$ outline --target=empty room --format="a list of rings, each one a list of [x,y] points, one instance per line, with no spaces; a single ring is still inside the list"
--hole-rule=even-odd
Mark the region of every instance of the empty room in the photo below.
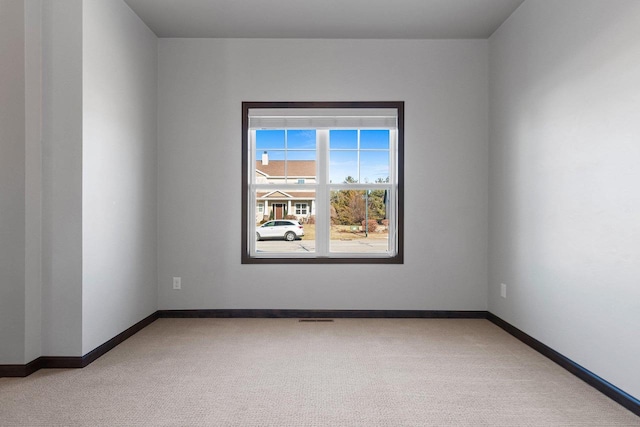
[[[0,0],[0,426],[640,426],[640,3],[636,0],[234,0]]]

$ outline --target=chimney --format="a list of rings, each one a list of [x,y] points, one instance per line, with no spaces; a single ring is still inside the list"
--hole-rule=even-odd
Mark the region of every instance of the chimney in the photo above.
[[[267,151],[264,151],[262,155],[262,165],[267,166],[269,162],[268,158],[268,154]]]

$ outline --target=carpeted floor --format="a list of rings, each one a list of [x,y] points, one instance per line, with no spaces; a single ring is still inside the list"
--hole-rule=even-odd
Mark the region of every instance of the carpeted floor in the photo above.
[[[458,426],[640,426],[639,418],[486,320],[428,319],[337,319],[333,322],[300,322],[296,319],[160,319],[82,370],[41,370],[26,378],[0,378],[0,426]]]

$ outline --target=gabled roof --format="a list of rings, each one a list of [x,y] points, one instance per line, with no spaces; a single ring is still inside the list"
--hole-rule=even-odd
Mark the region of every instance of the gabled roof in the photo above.
[[[308,200],[315,199],[316,193],[307,191],[289,191],[285,192],[276,190],[277,191],[265,192],[258,192],[256,196],[259,199],[306,199]]]
[[[315,160],[290,160],[286,162],[287,176],[292,178],[295,177],[316,177],[316,164]],[[285,176],[285,160],[269,160],[268,165],[263,165],[259,159],[256,163],[256,171],[270,177],[279,176]]]

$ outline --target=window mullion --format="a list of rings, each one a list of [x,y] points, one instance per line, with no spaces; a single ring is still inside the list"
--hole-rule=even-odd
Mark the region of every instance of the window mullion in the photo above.
[[[389,181],[391,188],[388,192],[388,196],[387,217],[389,221],[388,224],[388,252],[395,252],[397,247],[397,230],[396,226],[398,205],[397,204],[398,175],[397,164],[396,165],[397,158],[398,136],[396,130],[390,130],[389,135],[389,152],[390,160]]]
[[[361,183],[361,177],[360,164],[361,166],[360,157],[360,152],[361,154],[360,147],[360,129],[357,129],[357,159],[356,163],[357,169],[357,174],[356,179],[358,183]]]
[[[316,136],[317,148],[317,175],[318,173],[316,196],[316,255],[322,257],[327,257],[329,252],[330,218],[329,196],[327,183],[328,181],[328,172],[329,152],[328,148],[329,130],[317,130]]]
[[[247,221],[248,237],[249,248],[249,252],[253,257],[256,252],[256,239],[251,237],[256,235],[255,209],[257,198],[256,190],[255,186],[256,182],[256,172],[255,168],[256,162],[256,131],[252,128],[249,132],[249,152],[248,161],[249,163],[248,168],[249,174],[248,178],[249,188],[248,194],[244,194],[248,199],[249,212],[252,212],[244,219]]]
[[[256,254],[256,238],[255,240],[256,232],[256,221],[255,208],[257,200],[257,192],[254,186],[250,186],[249,195],[250,206],[255,207],[251,210],[252,214],[247,216],[249,235],[250,235],[249,240],[250,247],[249,248],[251,254]],[[265,202],[265,209],[266,207],[266,200]]]
[[[287,128],[284,133],[284,145],[285,149],[284,150],[284,178],[285,184],[289,184],[288,171],[288,137],[289,131]]]
[[[248,182],[250,186],[255,185],[256,181],[256,172],[255,168],[257,156],[256,149],[256,130],[249,130],[249,148],[250,152],[248,157],[249,165],[249,173]]]

